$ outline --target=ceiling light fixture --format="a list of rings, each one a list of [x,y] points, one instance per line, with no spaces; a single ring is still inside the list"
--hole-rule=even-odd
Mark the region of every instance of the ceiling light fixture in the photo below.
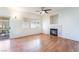
[[[40,12],[40,14],[48,14],[50,10],[51,11],[53,9],[48,9],[44,7],[39,8],[42,10],[38,10],[35,12]]]
[[[45,11],[43,11],[39,14],[45,14]]]

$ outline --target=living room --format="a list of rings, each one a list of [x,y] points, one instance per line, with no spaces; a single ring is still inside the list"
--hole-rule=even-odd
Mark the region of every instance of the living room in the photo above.
[[[43,52],[55,51],[62,52],[66,51],[64,52],[73,51],[79,51],[79,38],[78,33],[79,35],[78,30],[79,30],[78,26],[79,16],[78,17],[79,13],[78,11],[79,9],[78,7],[20,7],[14,8],[4,7],[0,7],[0,21],[1,19],[0,28],[1,29],[0,33],[1,31],[0,38],[1,36],[0,40],[1,40],[0,42],[4,42],[9,40],[8,45],[10,45],[5,48],[6,45],[8,43],[5,44],[3,43],[0,44],[1,46],[2,44],[1,51],[13,51],[18,52],[16,51],[22,52],[26,52],[31,51],[31,52],[33,51],[38,52],[45,51]],[[4,20],[8,20],[9,21],[4,21]],[[8,24],[7,25],[7,26],[4,25]],[[5,37],[7,38],[4,38]]]

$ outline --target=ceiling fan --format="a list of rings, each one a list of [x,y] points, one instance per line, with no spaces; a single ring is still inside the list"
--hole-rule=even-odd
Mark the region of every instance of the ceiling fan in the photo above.
[[[39,8],[42,10],[38,10],[35,12],[40,12],[40,14],[45,14],[43,13],[47,14],[49,14],[47,13],[53,9],[47,9],[44,7]]]

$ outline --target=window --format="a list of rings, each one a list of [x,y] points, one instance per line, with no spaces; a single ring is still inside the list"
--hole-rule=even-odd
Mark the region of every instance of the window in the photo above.
[[[28,18],[24,18],[23,21],[23,28],[29,28],[30,26],[30,22]]]
[[[31,28],[37,28],[41,25],[40,24],[39,20],[32,20],[31,23]]]

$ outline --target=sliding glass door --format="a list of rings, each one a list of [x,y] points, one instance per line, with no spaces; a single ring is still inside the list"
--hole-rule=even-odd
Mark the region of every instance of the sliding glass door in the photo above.
[[[0,17],[0,40],[7,39],[9,38],[9,28],[10,30],[9,23],[9,17]]]

